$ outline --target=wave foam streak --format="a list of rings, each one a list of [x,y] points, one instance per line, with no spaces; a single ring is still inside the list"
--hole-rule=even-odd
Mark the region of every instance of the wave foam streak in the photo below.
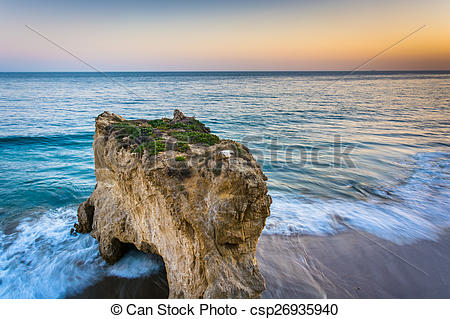
[[[70,229],[76,219],[76,208],[59,208],[45,212],[39,216],[35,216],[23,219],[12,234],[0,233],[0,298],[61,298],[78,293],[106,276],[133,278],[142,277],[160,271],[162,265],[152,256],[133,251],[124,256],[122,260],[112,266],[107,265],[102,259],[98,252],[98,245],[95,239],[88,235],[79,234],[71,236]]]
[[[399,182],[395,187],[387,186],[383,189],[372,190],[366,200],[340,200],[306,199],[277,193],[273,194],[272,214],[267,221],[267,225],[264,231],[269,234],[312,234],[321,235],[332,234],[346,229],[336,222],[334,216],[339,215],[349,224],[359,229],[373,234],[379,237],[401,244],[408,243],[422,239],[436,240],[441,231],[450,226],[450,216],[448,212],[450,205],[450,154],[441,152],[417,153],[407,165],[411,171],[407,179]]]

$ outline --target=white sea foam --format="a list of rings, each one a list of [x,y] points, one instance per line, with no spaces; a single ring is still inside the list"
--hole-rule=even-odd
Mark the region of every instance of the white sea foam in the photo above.
[[[145,276],[154,273],[161,271],[162,264],[160,260],[155,257],[136,250],[132,250],[120,259],[117,263],[110,267],[109,267],[107,272],[109,276],[113,276],[127,278],[137,278]]]
[[[411,160],[411,174],[408,179],[398,184],[395,188],[383,190],[389,194],[389,198],[372,197],[365,200],[341,200],[305,199],[286,194],[272,193],[273,202],[271,209],[272,214],[268,219],[264,232],[268,234],[316,234],[321,235],[332,234],[346,229],[340,224],[336,223],[333,215],[339,215],[352,227],[401,244],[423,239],[435,240],[444,228],[450,227],[450,155],[446,153],[418,153]]]
[[[145,276],[160,270],[161,264],[154,257],[141,253],[132,251],[123,257],[119,262],[112,266],[107,265],[99,255],[97,242],[89,235],[70,235],[70,229],[76,219],[76,208],[60,208],[48,211],[40,215],[22,220],[13,233],[7,234],[0,232],[0,298],[60,298],[80,292],[105,276],[114,276],[130,278],[135,278]]]

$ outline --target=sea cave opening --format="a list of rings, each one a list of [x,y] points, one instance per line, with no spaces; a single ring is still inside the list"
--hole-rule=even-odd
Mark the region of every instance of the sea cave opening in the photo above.
[[[115,239],[116,246],[120,252],[120,257],[114,264],[107,267],[107,275],[99,281],[95,283],[87,289],[81,294],[73,297],[79,298],[114,299],[118,298],[125,299],[166,299],[169,295],[169,290],[165,265],[163,259],[160,255],[151,252],[149,245],[143,245],[139,251],[133,243],[123,243]]]

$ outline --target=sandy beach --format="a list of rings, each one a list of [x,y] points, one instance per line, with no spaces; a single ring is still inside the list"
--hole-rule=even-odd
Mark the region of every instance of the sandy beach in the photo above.
[[[257,256],[261,270],[266,280],[267,289],[263,294],[263,298],[450,298],[450,231],[445,232],[436,242],[427,240],[408,245],[398,245],[366,233],[350,231],[332,236],[262,236],[258,245]]]

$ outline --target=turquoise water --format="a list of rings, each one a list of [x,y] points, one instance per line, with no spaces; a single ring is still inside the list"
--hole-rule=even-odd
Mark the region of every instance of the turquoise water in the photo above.
[[[222,137],[238,140],[249,146],[268,177],[269,191],[273,198],[272,212],[264,233],[329,235],[344,230],[332,220],[335,214],[342,216],[352,226],[400,244],[425,239],[436,240],[441,232],[450,225],[450,72],[362,72],[351,75],[329,87],[332,82],[344,74],[336,72],[243,72],[237,73],[109,73],[108,78],[96,73],[0,73],[0,170],[0,297],[62,297],[78,292],[103,276],[109,275],[139,277],[158,270],[160,266],[148,256],[137,254],[112,267],[105,264],[98,255],[96,243],[89,235],[72,236],[69,231],[76,219],[76,206],[89,196],[95,185],[92,145],[95,117],[106,109],[130,119],[171,117],[174,108],[178,108],[188,115],[194,115]],[[121,83],[137,95],[128,92],[116,83]]]

